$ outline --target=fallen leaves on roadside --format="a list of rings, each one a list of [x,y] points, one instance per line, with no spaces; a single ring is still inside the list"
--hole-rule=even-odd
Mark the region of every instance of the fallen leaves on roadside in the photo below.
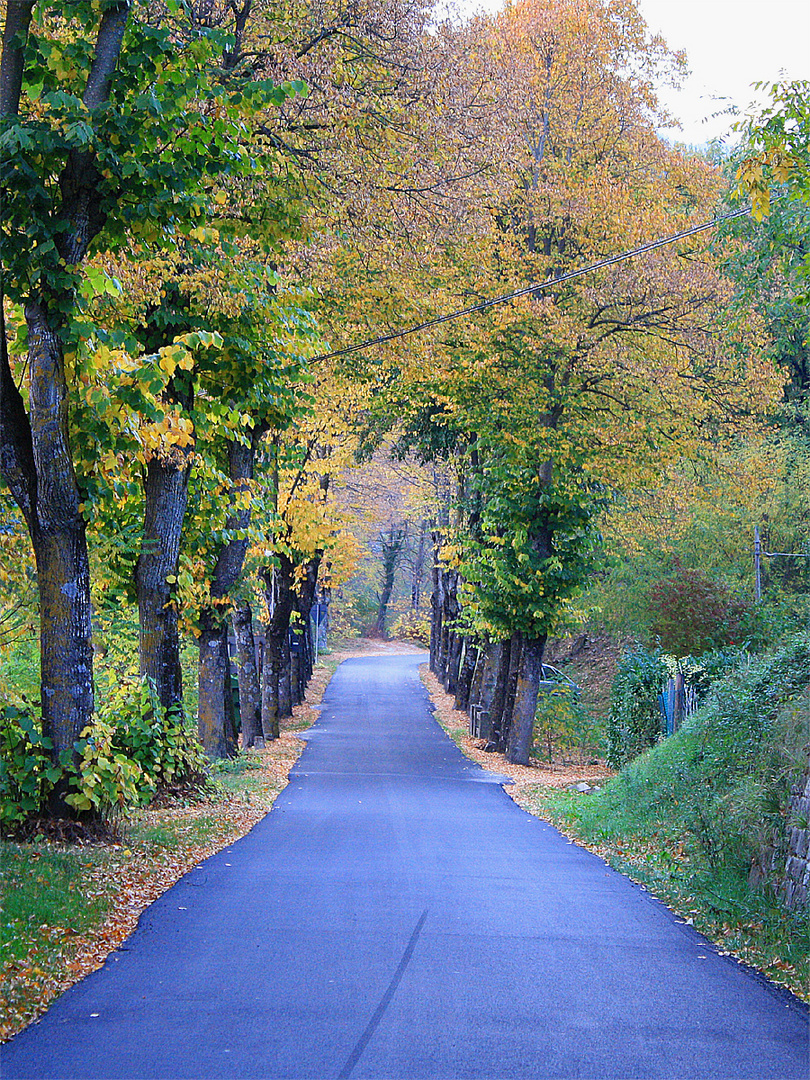
[[[486,769],[509,777],[514,782],[506,786],[506,790],[517,802],[520,789],[530,785],[560,789],[579,782],[586,782],[592,785],[601,783],[616,774],[604,764],[565,764],[534,761],[528,766],[510,764],[503,754],[484,751],[484,741],[470,737],[468,731],[469,720],[466,712],[454,709],[454,697],[446,692],[434,673],[424,667],[421,672],[423,681],[435,707],[436,719],[452,738],[458,743],[464,754]]]

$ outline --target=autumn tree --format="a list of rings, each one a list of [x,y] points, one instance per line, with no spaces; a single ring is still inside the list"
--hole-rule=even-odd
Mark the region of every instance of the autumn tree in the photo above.
[[[704,440],[718,440],[755,415],[780,384],[773,367],[747,350],[745,333],[722,335],[717,313],[730,292],[713,258],[695,242],[641,254],[630,263],[604,268],[572,281],[565,274],[709,217],[723,179],[704,162],[669,149],[654,136],[655,104],[650,82],[657,66],[671,62],[661,41],[650,38],[633,4],[539,5],[529,2],[512,5],[480,28],[501,102],[502,180],[486,230],[463,233],[445,247],[445,281],[483,300],[531,282],[546,283],[542,293],[487,310],[469,331],[463,323],[432,342],[435,361],[426,372],[417,369],[408,393],[394,391],[395,409],[432,409],[432,424],[453,433],[466,454],[478,458],[468,486],[478,504],[455,559],[463,578],[467,608],[496,640],[509,637],[516,690],[512,725],[502,735],[511,761],[528,759],[545,639],[560,623],[567,602],[587,578],[591,557],[594,513],[605,490],[650,477],[669,454],[687,455]],[[474,283],[463,273],[468,264],[477,269]]]
[[[25,519],[35,553],[40,600],[43,725],[56,758],[73,753],[74,742],[93,714],[90,585],[85,522],[82,513],[82,479],[74,467],[68,406],[75,371],[77,294],[86,255],[142,241],[170,245],[177,234],[195,230],[210,211],[209,194],[212,178],[251,172],[252,161],[241,145],[245,112],[285,95],[270,83],[243,85],[233,95],[216,75],[224,38],[182,23],[182,9],[173,7],[181,26],[149,25],[144,7],[120,0],[104,3],[40,4],[33,23],[34,0],[7,4],[0,64],[1,294],[23,307],[27,334],[26,389],[21,394],[11,367],[5,331],[0,336],[0,435],[2,474]]]

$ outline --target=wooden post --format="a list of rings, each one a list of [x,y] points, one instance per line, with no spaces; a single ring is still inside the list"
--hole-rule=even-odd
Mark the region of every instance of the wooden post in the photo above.
[[[684,705],[684,676],[682,672],[678,671],[675,676],[674,688],[673,727],[674,732],[680,728],[683,719]]]
[[[755,526],[754,533],[754,552],[755,574],[755,603],[761,603],[761,556],[762,552],[760,536],[758,526]]]

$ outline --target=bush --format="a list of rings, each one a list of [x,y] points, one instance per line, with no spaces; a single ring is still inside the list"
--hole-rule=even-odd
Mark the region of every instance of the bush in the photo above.
[[[111,690],[99,711],[100,718],[115,730],[114,747],[139,766],[143,777],[139,782],[138,801],[147,802],[156,791],[199,785],[205,781],[207,761],[196,733],[187,727],[179,710],[162,708],[147,680],[139,677]]]
[[[53,744],[44,736],[31,713],[14,706],[0,707],[0,827],[4,829],[13,828],[41,812],[51,791],[62,775],[62,768],[51,763],[50,752]]]
[[[535,734],[535,743],[537,750],[543,753],[552,762],[555,753],[562,754],[577,751],[582,758],[587,754],[601,752],[602,731],[579,696],[575,688],[561,684],[539,695],[536,715]]]
[[[429,647],[430,641],[430,620],[428,616],[412,610],[396,618],[391,629],[391,636],[398,639],[407,640]]]
[[[116,729],[110,722],[98,718],[93,724],[85,728],[75,746],[80,756],[78,768],[71,777],[71,791],[65,798],[65,802],[80,813],[89,813],[108,820],[140,802],[144,788],[144,775],[141,766],[116,747]]]
[[[52,746],[32,712],[11,705],[0,709],[0,827],[10,832],[46,811],[49,795],[62,778],[68,776],[66,803],[79,813],[110,819],[134,806],[147,804],[157,791],[201,786],[207,779],[207,760],[195,733],[185,726],[179,713],[161,708],[146,682],[139,679],[131,683],[124,682],[102,702],[96,720],[83,731],[75,746],[79,764],[69,759],[53,764],[50,755]]]
[[[639,644],[626,652],[619,663],[611,690],[611,708],[608,720],[608,762],[614,767],[619,768],[658,741],[662,732],[662,719],[659,700],[662,685],[667,676],[667,670],[659,652],[648,652]]]
[[[737,644],[753,631],[753,613],[750,604],[734,596],[727,587],[698,570],[688,570],[677,564],[673,573],[650,589],[647,598],[651,633],[659,640],[662,651],[678,657],[699,655],[709,650],[732,644]]]

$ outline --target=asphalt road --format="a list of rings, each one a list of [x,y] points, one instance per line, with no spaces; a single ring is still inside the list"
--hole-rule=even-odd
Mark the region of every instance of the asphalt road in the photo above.
[[[802,1004],[724,956],[635,885],[515,805],[492,776],[464,758],[435,722],[417,673],[418,655],[345,661],[329,686],[320,720],[275,808],[250,834],[190,873],[145,912],[133,937],[96,972],[67,992],[41,1020],[2,1049],[2,1078],[384,1078],[388,1080],[494,1078],[808,1078],[808,1013]]]

